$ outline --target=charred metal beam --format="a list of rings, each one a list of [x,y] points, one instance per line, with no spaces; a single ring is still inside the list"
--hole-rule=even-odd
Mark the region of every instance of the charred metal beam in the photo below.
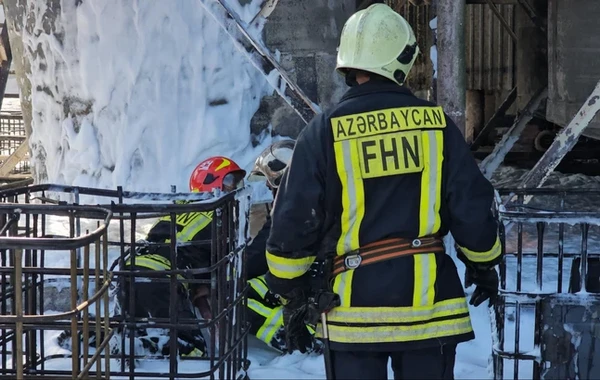
[[[245,55],[250,61],[267,79],[269,83],[282,98],[289,104],[305,123],[308,123],[315,115],[321,111],[318,105],[311,101],[299,86],[290,78],[282,67],[267,49],[260,43],[256,42],[247,29],[247,25],[239,17],[223,0],[199,0],[199,2],[207,13],[211,15],[213,18],[230,37],[237,49]],[[219,9],[215,12],[214,8],[210,4],[217,4]],[[272,76],[273,71],[277,74],[276,78]]]
[[[489,135],[496,127],[500,118],[502,118],[515,101],[517,96],[517,87],[515,86],[492,117],[486,124],[471,145],[471,150],[477,150],[482,144]]]
[[[517,0],[517,1],[521,6],[525,12],[535,25],[541,30],[545,33],[546,33],[546,28],[543,23],[541,18],[537,15],[535,11],[528,2],[527,0]]]
[[[600,109],[600,80],[594,89],[578,112],[568,125],[557,134],[553,143],[534,167],[524,178],[520,187],[527,188],[540,187],[546,180],[567,153],[574,147],[582,133],[593,119]]]
[[[525,128],[527,124],[533,117],[535,112],[539,107],[542,101],[547,97],[548,90],[547,87],[537,91],[524,109],[522,113],[516,118],[514,123],[501,140],[495,147],[491,154],[481,163],[480,168],[486,178],[490,179],[493,174],[503,161],[505,156],[512,148]]]
[[[514,42],[517,42],[518,39],[511,27],[498,9],[492,0],[486,0],[487,5],[488,4],[492,11],[496,16],[507,32],[510,35]]]

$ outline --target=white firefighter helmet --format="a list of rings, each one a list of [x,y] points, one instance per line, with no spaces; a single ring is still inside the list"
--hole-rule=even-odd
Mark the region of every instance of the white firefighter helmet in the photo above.
[[[414,33],[409,23],[399,14],[385,4],[377,3],[355,13],[348,19],[343,28],[338,49],[336,70],[344,77],[349,69],[357,69],[377,74],[389,79],[402,86],[417,57],[419,50]]]
[[[291,160],[295,144],[295,140],[282,140],[272,144],[263,151],[258,157],[255,162],[255,165],[248,178],[249,181],[257,181],[266,180],[268,182],[269,186],[275,189],[279,187],[281,179],[285,169]]]

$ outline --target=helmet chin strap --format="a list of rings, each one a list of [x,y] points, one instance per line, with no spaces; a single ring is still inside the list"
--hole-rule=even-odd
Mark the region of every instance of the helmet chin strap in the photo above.
[[[352,87],[359,85],[356,79],[356,71],[351,69],[346,73],[345,78],[345,82],[347,86]]]

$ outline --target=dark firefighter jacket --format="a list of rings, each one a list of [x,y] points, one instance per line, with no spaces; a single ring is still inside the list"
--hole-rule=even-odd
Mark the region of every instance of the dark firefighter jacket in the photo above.
[[[248,280],[259,276],[263,276],[268,270],[265,253],[266,244],[271,228],[271,219],[269,215],[267,215],[266,222],[251,242],[246,248],[246,270]]]
[[[369,81],[348,91],[333,110],[316,116],[300,134],[291,161],[274,202],[271,233],[267,242],[267,260],[271,275],[266,279],[272,291],[284,294],[306,277],[306,271],[319,255],[341,255],[373,242],[392,237],[414,238],[435,234],[445,235],[450,231],[468,259],[478,264],[495,262],[501,254],[496,221],[492,215],[493,188],[480,172],[459,130],[440,107],[416,97],[407,89],[385,81]],[[451,256],[433,253],[403,256],[346,271],[333,279],[333,290],[340,295],[341,305],[328,314],[329,339],[333,350],[361,350],[405,350],[465,341],[474,337],[463,288]]]
[[[212,211],[208,212],[190,212],[177,215],[176,220],[176,234],[178,243],[177,254],[177,269],[206,268],[211,266],[211,233]],[[134,260],[135,267],[157,270],[171,270],[171,250],[170,245],[162,246],[139,247]],[[169,243],[171,239],[171,216],[166,216],[159,219],[151,228],[146,238],[147,241],[157,243]],[[210,277],[210,272],[193,276],[200,279]],[[132,265],[131,257],[126,262],[126,266]]]

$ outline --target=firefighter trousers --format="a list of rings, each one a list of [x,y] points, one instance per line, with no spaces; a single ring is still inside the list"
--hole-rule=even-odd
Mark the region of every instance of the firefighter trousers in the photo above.
[[[125,280],[123,292],[117,291],[120,311],[126,315],[132,315],[139,318],[149,317],[158,318],[169,318],[172,312],[177,314],[179,319],[194,320],[196,316],[193,311],[193,307],[183,287],[179,284],[175,309],[171,311],[170,304],[171,295],[169,282],[138,282],[133,285],[133,297],[129,297],[130,291],[129,281]],[[179,328],[177,333],[179,354],[186,355],[203,356],[206,352],[206,344],[200,328],[190,329]],[[168,331],[156,332],[145,329],[139,329],[134,334],[141,337],[145,347],[150,353],[155,354],[170,355],[170,343],[162,341],[161,336],[168,335]],[[129,303],[133,298],[133,304]]]
[[[364,351],[332,351],[331,355],[334,372],[336,379],[388,379],[388,364],[390,357],[395,379],[454,379],[454,370],[456,345],[445,345],[430,348],[407,351],[386,352]]]

